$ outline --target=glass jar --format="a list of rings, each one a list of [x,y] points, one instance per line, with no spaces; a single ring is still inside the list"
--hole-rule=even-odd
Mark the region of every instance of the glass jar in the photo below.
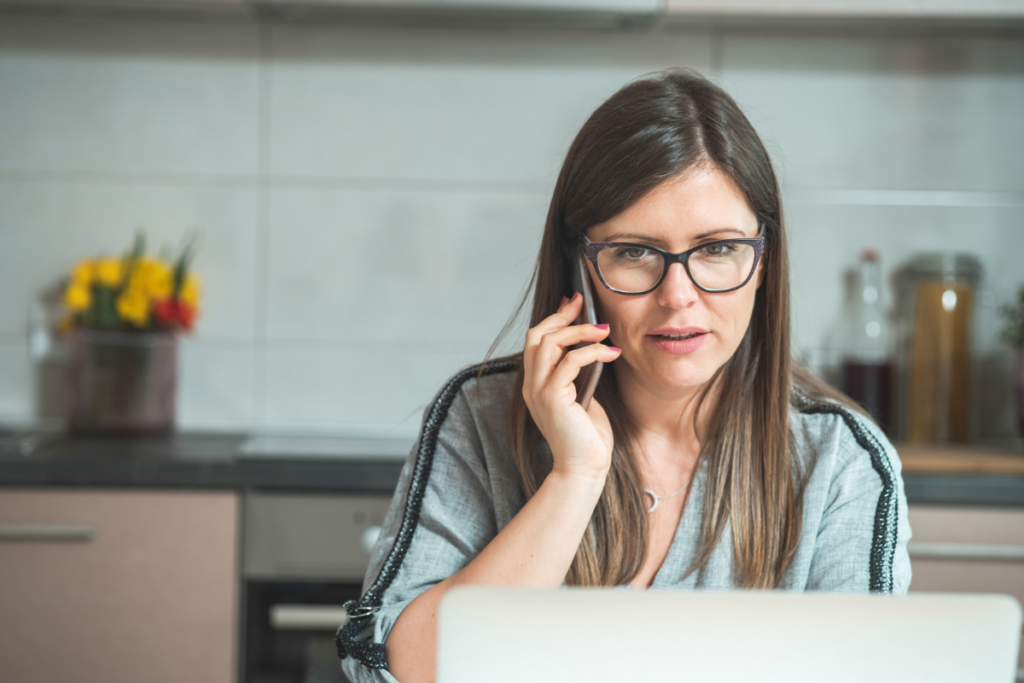
[[[928,253],[917,256],[896,274],[898,358],[900,379],[899,396],[899,437],[911,443],[965,443],[971,440],[973,433],[971,346],[976,291],[981,277],[981,267],[977,258],[969,254]]]
[[[177,338],[173,332],[130,332],[104,331],[76,328],[71,334],[68,346],[66,389],[66,420],[69,431],[95,433],[163,433],[173,430],[175,419],[177,365]]]

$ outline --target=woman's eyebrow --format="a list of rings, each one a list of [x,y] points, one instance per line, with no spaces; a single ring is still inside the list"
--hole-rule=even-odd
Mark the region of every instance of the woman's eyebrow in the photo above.
[[[746,234],[737,228],[725,227],[716,229],[694,236],[692,239],[697,240],[703,239],[725,233],[736,233],[742,237],[746,237]]]
[[[615,233],[602,240],[605,242],[614,242],[632,239],[633,240],[638,240],[654,244],[662,244],[663,241],[657,238],[642,234],[636,233]]]
[[[647,235],[636,233],[615,233],[602,240],[605,242],[613,242],[627,240],[638,240],[657,245],[664,244],[664,240]],[[721,227],[691,237],[689,241],[695,241],[726,233],[735,233],[741,237],[746,237],[745,233],[737,228],[727,227]]]

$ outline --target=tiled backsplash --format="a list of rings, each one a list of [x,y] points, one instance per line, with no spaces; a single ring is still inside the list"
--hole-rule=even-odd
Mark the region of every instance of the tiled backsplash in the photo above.
[[[978,352],[988,369],[986,436],[1010,435],[1009,353],[997,344],[995,304],[1007,302],[1024,275],[1024,44],[1019,37],[842,33],[654,30],[623,32],[399,29],[225,21],[0,16],[0,422],[31,422],[39,417],[38,397],[46,369],[29,358],[26,328],[33,303],[81,256],[122,249],[141,226],[156,246],[198,227],[204,236],[196,267],[205,280],[204,310],[196,334],[183,343],[179,420],[184,428],[348,431],[406,436],[416,430],[421,410],[448,375],[481,357],[511,312],[530,274],[554,177],[571,138],[592,110],[631,77],[669,66],[688,65],[714,78],[735,96],[773,151],[784,186],[792,250],[796,344],[803,353],[819,349],[841,303],[842,273],[866,246],[879,247],[888,270],[919,250],[958,249],[978,254],[986,271],[987,304],[978,311]]]

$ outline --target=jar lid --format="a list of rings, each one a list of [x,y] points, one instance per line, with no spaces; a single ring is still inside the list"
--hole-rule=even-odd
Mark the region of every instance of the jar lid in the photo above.
[[[917,278],[942,279],[952,279],[977,284],[981,277],[982,269],[979,259],[972,254],[951,252],[926,252],[917,254],[899,270],[897,276],[907,276]]]

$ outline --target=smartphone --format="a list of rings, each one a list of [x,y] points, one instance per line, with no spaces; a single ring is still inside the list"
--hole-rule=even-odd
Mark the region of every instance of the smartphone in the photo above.
[[[598,324],[592,289],[584,255],[579,253],[573,267],[573,283],[574,291],[581,294],[583,303],[581,312],[574,324]],[[574,381],[576,388],[577,396],[576,400],[586,411],[592,398],[603,369],[603,363],[595,362],[581,368],[578,376]],[[579,348],[593,343],[592,341],[573,345],[571,349]]]

